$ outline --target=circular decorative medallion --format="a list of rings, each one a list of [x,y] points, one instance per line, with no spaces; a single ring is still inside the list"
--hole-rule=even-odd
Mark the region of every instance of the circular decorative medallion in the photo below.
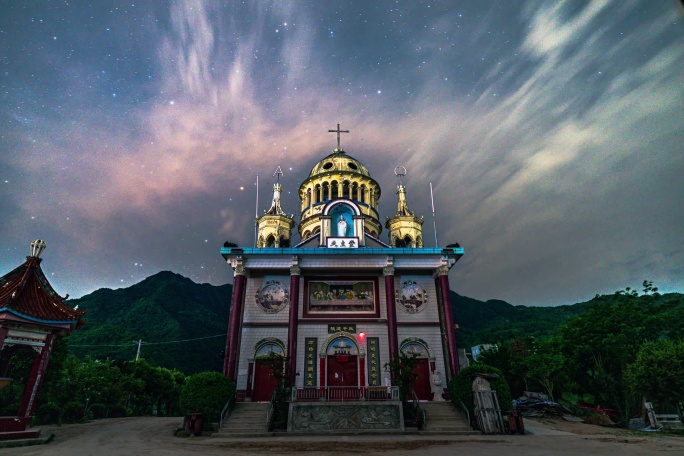
[[[289,302],[289,294],[287,288],[281,283],[277,281],[266,281],[256,295],[256,303],[265,313],[276,313],[282,310]]]
[[[398,307],[406,313],[416,313],[422,311],[425,307],[428,301],[427,291],[423,289],[415,282],[410,280],[402,283],[401,287],[396,293],[396,299]]]

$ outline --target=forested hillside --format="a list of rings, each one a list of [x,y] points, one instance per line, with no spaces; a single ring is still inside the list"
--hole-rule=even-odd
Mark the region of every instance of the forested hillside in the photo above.
[[[69,352],[81,358],[88,356],[124,360],[135,359],[138,340],[142,340],[141,356],[153,365],[179,370],[187,375],[206,370],[221,370],[232,285],[217,286],[196,283],[178,274],[162,271],[130,287],[115,290],[101,289],[79,299],[69,301],[70,305],[88,310],[85,324],[69,338]],[[199,338],[207,339],[187,341]]]
[[[468,349],[474,345],[490,343],[517,338],[546,336],[554,332],[558,327],[566,322],[568,317],[581,313],[586,307],[588,303],[583,303],[553,307],[540,307],[514,306],[504,301],[498,300],[481,301],[460,295],[451,290],[451,296],[454,319],[459,326],[457,333],[459,346]]]

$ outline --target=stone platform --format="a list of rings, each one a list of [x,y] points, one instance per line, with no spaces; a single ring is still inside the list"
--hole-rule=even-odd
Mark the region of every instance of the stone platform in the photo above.
[[[373,402],[369,401],[333,402],[298,402],[291,402],[289,406],[288,433],[326,433],[351,432],[355,433],[404,432],[404,423],[402,405],[400,401]]]

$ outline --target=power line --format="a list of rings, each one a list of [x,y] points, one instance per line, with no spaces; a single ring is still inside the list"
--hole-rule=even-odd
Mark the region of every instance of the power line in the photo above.
[[[209,336],[198,338],[179,340],[175,341],[159,342],[142,342],[142,345],[154,345],[167,344],[183,342],[208,339],[219,337],[225,337],[228,335],[225,333],[223,334],[216,335],[212,336]]]
[[[209,336],[198,338],[186,339],[170,341],[158,342],[141,342],[140,345],[156,345],[177,343],[208,339],[220,337],[225,337],[228,335],[225,333],[223,334]],[[101,344],[103,345],[93,344],[69,345],[69,348],[76,347],[132,347],[138,345],[139,343],[137,340],[136,342],[132,342],[121,344],[111,345],[113,344]]]

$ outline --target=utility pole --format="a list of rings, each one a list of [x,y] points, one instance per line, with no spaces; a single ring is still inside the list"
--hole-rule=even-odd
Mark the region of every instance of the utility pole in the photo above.
[[[136,361],[139,360],[141,349],[142,340],[141,339],[138,341],[138,345],[136,357]]]

